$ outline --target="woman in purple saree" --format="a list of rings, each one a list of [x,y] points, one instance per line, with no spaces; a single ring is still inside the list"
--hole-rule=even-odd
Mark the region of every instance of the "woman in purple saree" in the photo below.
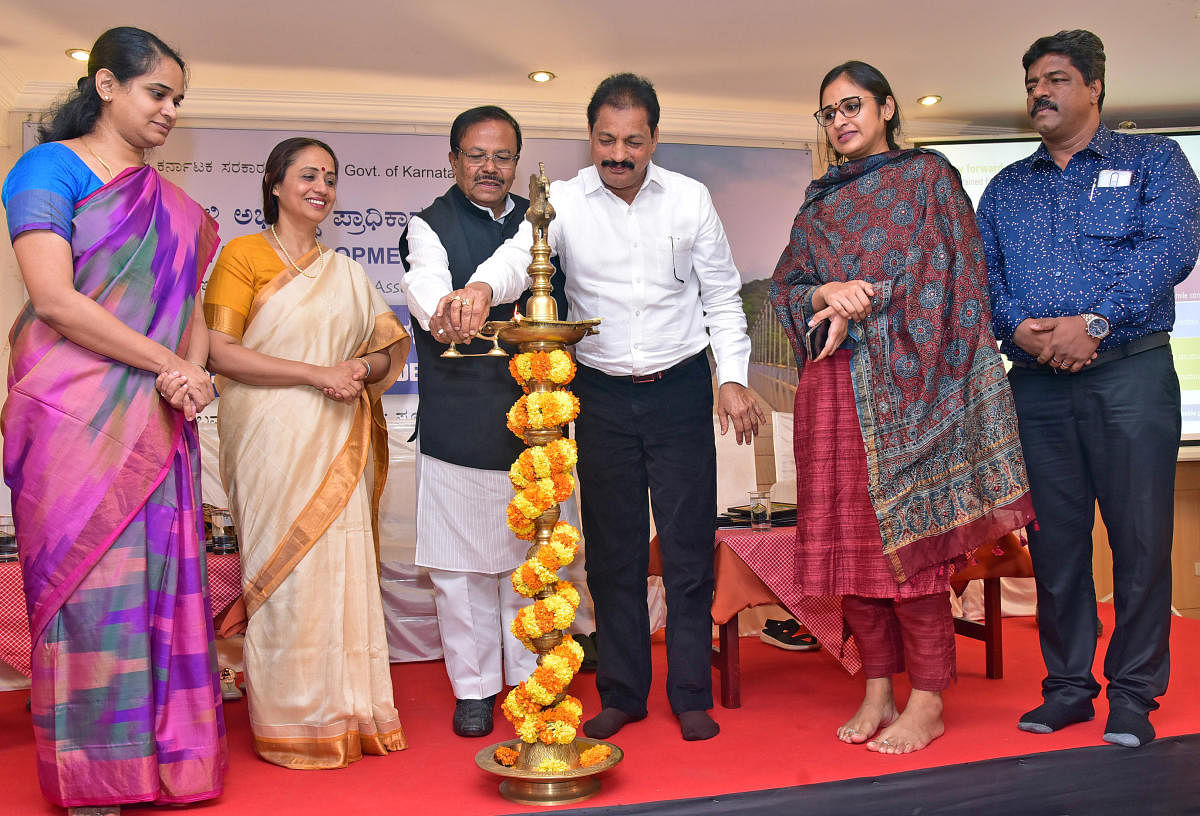
[[[206,372],[207,334],[196,300],[199,283],[217,245],[216,225],[198,204],[143,163],[142,151],[162,144],[173,125],[185,83],[183,62],[161,40],[137,28],[106,31],[92,49],[87,78],[41,130],[41,143],[23,156],[5,181],[3,195],[14,250],[30,299],[12,327],[8,399],[3,412],[4,474],[11,491],[33,643],[31,699],[40,786],[49,801],[88,816],[118,813],[123,802],[187,803],[220,795],[226,754],[204,555],[195,415],[213,396]],[[159,394],[155,378],[180,384],[173,406]]]

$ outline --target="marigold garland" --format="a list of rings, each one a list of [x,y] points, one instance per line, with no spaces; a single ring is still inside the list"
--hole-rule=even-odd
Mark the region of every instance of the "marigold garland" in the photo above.
[[[604,743],[600,743],[581,752],[579,756],[580,767],[589,767],[593,765],[598,764],[608,759],[612,752],[610,746]]]
[[[582,663],[583,652],[581,647],[572,639],[565,640],[541,658],[537,667],[529,678],[510,691],[501,706],[503,713],[515,727],[518,735],[523,741],[531,743],[540,741],[545,744],[568,744],[574,740],[582,714],[582,703],[576,698],[566,694],[557,704],[551,705],[563,693]]]
[[[524,388],[528,387],[529,381],[533,379],[553,382],[557,385],[563,385],[575,378],[576,366],[570,355],[562,349],[556,349],[549,352],[527,352],[518,354],[510,360],[509,370],[515,381]]]
[[[555,474],[568,473],[572,470],[577,462],[577,447],[575,441],[570,439],[559,439],[543,446],[534,446],[524,450],[510,468],[509,476],[514,488],[520,489],[540,479],[552,478]]]
[[[536,392],[524,395],[512,406],[507,415],[507,427],[518,437],[523,437],[526,430],[554,428],[570,423],[577,417],[579,410],[579,401],[572,392],[563,390],[557,390],[548,392]]]
[[[511,748],[504,746],[498,746],[494,752],[493,757],[496,762],[501,765],[507,767],[511,767],[516,764],[519,757],[519,752]]]
[[[573,526],[566,522],[559,521],[553,530],[550,543],[540,546],[535,554],[516,568],[510,578],[513,589],[522,596],[531,597],[557,581],[557,568],[572,563],[578,549],[579,533]]]
[[[539,657],[537,669],[506,696],[501,708],[523,742],[566,745],[574,741],[583,712],[581,701],[564,693],[584,659],[582,648],[570,638]],[[530,651],[537,652],[533,640],[570,626],[580,602],[579,592],[570,582],[558,579],[557,570],[573,561],[579,547],[580,533],[567,522],[557,522],[548,541],[540,546],[510,575],[514,591],[526,597],[547,596],[520,610],[509,629]],[[534,541],[538,529],[534,520],[571,495],[575,486],[572,472],[579,458],[575,441],[559,438],[547,444],[528,447],[510,467],[509,478],[516,491],[506,510],[508,528],[520,539]],[[510,360],[510,373],[526,392],[507,413],[507,427],[522,439],[527,430],[555,428],[573,421],[579,413],[579,401],[569,390],[529,391],[532,380],[564,385],[574,378],[577,369],[570,355],[558,348],[549,352],[523,352]],[[563,773],[570,767],[564,760],[546,759],[533,768],[538,773]],[[518,752],[502,754],[499,748],[494,757],[503,765],[517,762]]]

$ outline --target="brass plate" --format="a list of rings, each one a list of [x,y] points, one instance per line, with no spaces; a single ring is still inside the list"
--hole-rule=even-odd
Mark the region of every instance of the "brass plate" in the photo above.
[[[546,321],[524,318],[519,323],[510,321],[499,323],[489,321],[484,326],[481,333],[486,335],[498,330],[503,341],[516,344],[540,341],[558,342],[566,344],[576,343],[585,336],[598,333],[596,327],[601,321],[597,319],[581,321]]]
[[[571,779],[594,775],[612,768],[622,760],[623,752],[617,745],[603,741],[578,736],[574,742],[580,753],[598,744],[606,744],[611,750],[610,756],[604,761],[591,766],[574,768],[562,773],[552,774],[536,773],[513,767],[504,766],[496,762],[493,755],[496,749],[503,746],[518,751],[522,743],[520,739],[509,740],[492,745],[479,751],[476,756],[476,764],[482,769],[499,776],[526,779],[533,781],[553,781]]]

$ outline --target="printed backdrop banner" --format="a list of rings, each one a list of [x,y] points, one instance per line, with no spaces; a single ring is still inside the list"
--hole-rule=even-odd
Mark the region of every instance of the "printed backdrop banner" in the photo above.
[[[385,298],[406,324],[410,320],[401,287],[403,267],[397,243],[411,216],[421,211],[453,184],[448,136],[198,128],[177,127],[165,145],[147,156],[150,164],[209,210],[219,223],[222,242],[263,229],[261,179],[266,159],[273,145],[291,136],[312,136],[328,143],[336,153],[340,164],[335,211],[321,226],[320,240],[360,262]],[[743,281],[769,277],[789,236],[791,223],[811,176],[811,156],[808,150],[667,144],[658,145],[655,163],[703,181],[708,187],[728,235]],[[570,178],[590,162],[586,139],[525,139],[512,192],[527,196],[529,178],[543,161],[550,180]],[[412,394],[411,402],[390,400],[399,408],[401,421],[413,415],[419,373],[414,351],[391,395]],[[32,146],[36,137],[34,125],[25,125],[25,147]]]

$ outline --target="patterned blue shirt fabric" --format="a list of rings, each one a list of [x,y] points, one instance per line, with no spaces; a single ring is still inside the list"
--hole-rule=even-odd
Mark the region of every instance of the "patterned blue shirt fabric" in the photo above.
[[[1161,135],[1116,133],[1101,125],[1092,140],[1060,170],[1043,144],[1029,157],[1007,166],[991,180],[979,203],[977,219],[986,254],[995,333],[1003,352],[1015,361],[1034,359],[1011,341],[1016,327],[1026,318],[1067,316],[1090,312],[1102,315],[1110,321],[1111,333],[1099,345],[1098,352],[1118,347],[1142,336],[1172,329],[1175,317],[1173,287],[1188,277],[1200,252],[1200,183],[1177,143]]]

